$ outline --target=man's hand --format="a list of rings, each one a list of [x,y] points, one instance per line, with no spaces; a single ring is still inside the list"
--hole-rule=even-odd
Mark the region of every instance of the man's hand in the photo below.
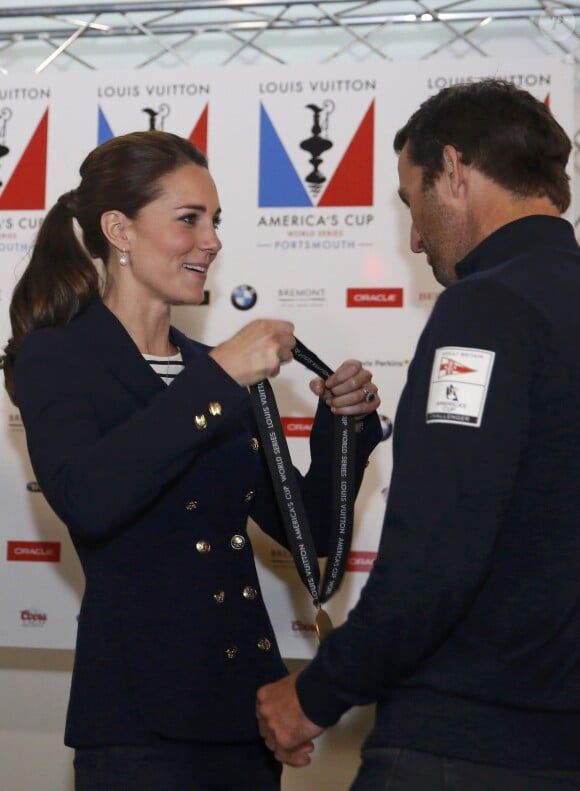
[[[296,767],[307,765],[310,761],[310,754],[314,748],[312,740],[321,734],[324,729],[315,724],[307,718],[301,706],[296,693],[296,672],[273,684],[267,685],[258,690],[257,699],[257,713],[260,732],[268,748],[273,751],[276,758],[280,761]]]

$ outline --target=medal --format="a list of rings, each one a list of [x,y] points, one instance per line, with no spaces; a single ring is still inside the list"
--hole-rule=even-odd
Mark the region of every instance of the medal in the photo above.
[[[300,578],[310,593],[316,610],[315,627],[319,640],[323,640],[333,629],[330,617],[321,607],[337,590],[344,574],[352,536],[354,500],[356,495],[355,476],[355,420],[353,416],[336,416],[334,420],[333,485],[332,503],[333,527],[323,581],[320,585],[320,568],[299,485],[295,475],[275,397],[269,381],[265,379],[249,387],[257,424],[289,546]],[[293,352],[296,359],[323,379],[327,379],[333,371],[297,340]]]
[[[315,627],[320,643],[333,629],[333,625],[331,619],[324,609],[319,604],[317,607],[317,612],[315,620]]]

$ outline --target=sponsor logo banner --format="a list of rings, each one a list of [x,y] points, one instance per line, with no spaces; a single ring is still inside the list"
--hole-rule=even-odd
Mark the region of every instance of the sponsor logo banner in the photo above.
[[[36,95],[42,91],[42,107],[33,114],[28,104],[25,108],[15,100],[0,103],[0,211],[33,210],[44,210],[45,204],[48,127],[49,110],[45,103],[50,95],[49,89],[31,90]],[[27,218],[4,218],[2,231],[11,230],[19,220],[21,230],[28,230]]]
[[[20,610],[20,617],[21,625],[25,627],[43,627],[47,620],[47,614],[32,608]]]
[[[61,542],[35,541],[7,541],[7,561],[14,561],[45,562],[59,563],[61,558]]]
[[[279,126],[264,103],[260,106],[260,150],[259,207],[303,207],[372,206],[373,199],[374,99],[367,105],[353,127],[353,109],[351,103],[328,98],[321,100],[316,97],[305,106],[302,99],[290,118],[287,104],[279,114]],[[339,144],[334,138],[333,129],[338,125],[342,128],[343,138]],[[298,113],[302,123],[299,128],[288,129],[298,120]]]
[[[308,638],[312,638],[316,637],[316,628],[314,623],[307,623],[299,619],[294,619],[291,626],[293,634],[297,637]]]
[[[396,308],[403,308],[403,288],[347,288],[347,307],[352,308],[385,308],[389,307]]]
[[[211,86],[209,82],[175,81],[163,82],[139,75],[132,82],[108,80],[97,85],[97,136],[99,145],[117,135],[137,130],[141,131],[150,130],[173,132],[189,139],[205,154],[208,150],[208,121]]]
[[[281,417],[284,434],[289,437],[308,437],[311,432],[314,420],[314,417]]]
[[[377,552],[365,551],[351,551],[348,558],[346,569],[346,571],[353,572],[370,572],[373,566],[377,556]]]
[[[232,304],[236,309],[244,311],[248,310],[254,307],[258,298],[257,292],[250,284],[241,284],[233,289],[230,299]]]

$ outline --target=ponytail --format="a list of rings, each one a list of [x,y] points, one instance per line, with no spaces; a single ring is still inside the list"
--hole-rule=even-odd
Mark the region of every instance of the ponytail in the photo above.
[[[10,318],[12,335],[4,349],[4,354],[0,364],[3,369],[6,389],[11,400],[15,403],[13,368],[17,353],[29,334],[38,328],[64,326],[77,316],[99,292],[99,276],[96,268],[78,240],[73,227],[73,218],[76,213],[75,199],[76,193],[72,191],[64,194],[46,216],[39,230],[28,265],[14,289],[10,306]]]

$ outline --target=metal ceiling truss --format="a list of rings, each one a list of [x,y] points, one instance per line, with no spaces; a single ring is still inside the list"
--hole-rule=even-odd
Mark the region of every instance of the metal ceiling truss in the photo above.
[[[18,58],[16,50],[25,44],[28,57],[39,51],[36,73],[42,71],[64,55],[76,64],[91,69],[99,68],[90,59],[100,60],[94,42],[129,41],[139,61],[132,66],[140,68],[169,55],[179,64],[191,66],[202,49],[206,64],[210,50],[205,44],[210,41],[219,65],[267,59],[282,63],[292,62],[288,51],[301,45],[301,33],[306,46],[325,49],[322,62],[344,57],[396,59],[399,40],[413,31],[414,45],[421,36],[429,47],[418,56],[431,57],[440,53],[489,55],[489,46],[495,35],[516,38],[539,37],[541,46],[537,54],[562,54],[580,64],[580,2],[546,0],[510,0],[506,2],[473,0],[318,0],[151,0],[147,1],[67,3],[0,8],[0,65],[5,73]],[[464,48],[460,53],[453,52],[458,45]],[[140,47],[135,47],[135,38],[140,39]]]

